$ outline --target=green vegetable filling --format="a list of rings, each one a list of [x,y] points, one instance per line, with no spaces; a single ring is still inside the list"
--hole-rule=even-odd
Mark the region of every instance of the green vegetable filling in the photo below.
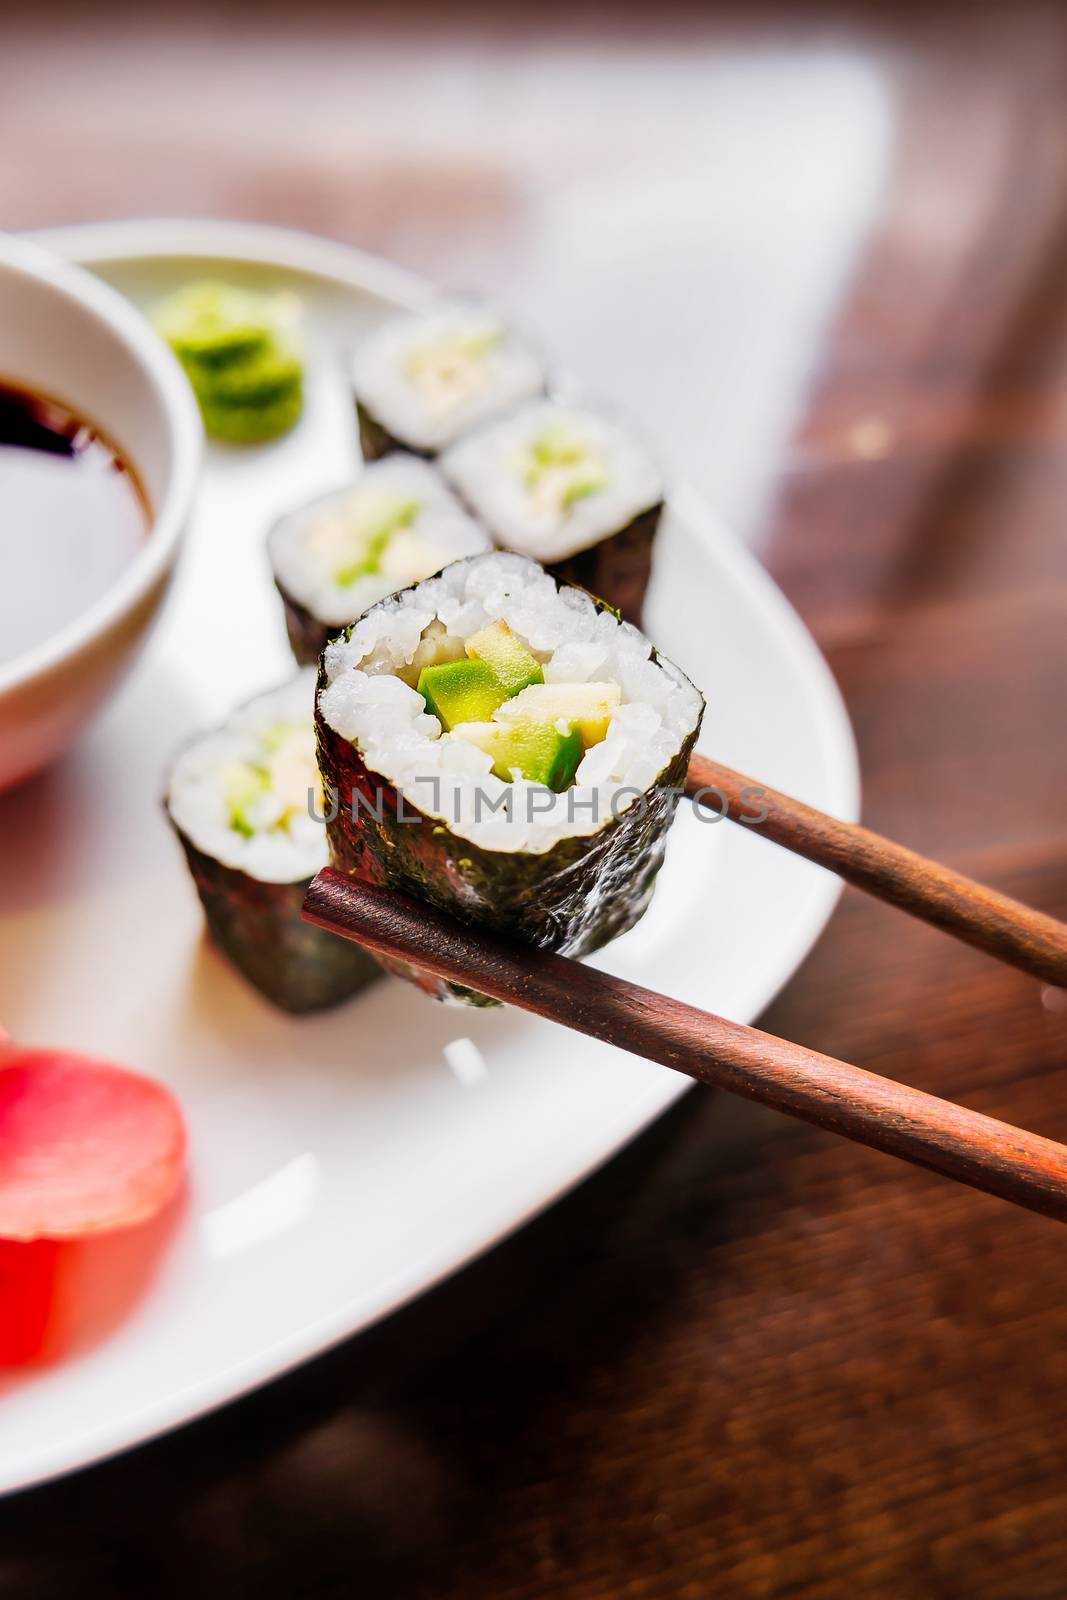
[[[611,682],[590,682],[573,684],[551,684],[535,683],[499,707],[493,716],[501,722],[564,723],[571,725],[580,736],[584,750],[599,743],[606,737],[609,725],[621,701],[619,686]]]
[[[266,768],[250,763],[234,763],[227,776],[225,795],[229,825],[244,837],[251,838],[257,829],[250,815],[257,804],[270,787],[270,778]]]
[[[425,667],[419,675],[418,691],[424,698],[428,711],[438,717],[444,731],[451,731],[458,723],[487,720],[507,696],[507,691],[488,663],[477,659],[464,658]]]
[[[465,657],[423,666],[417,681],[428,711],[437,716],[444,730],[490,754],[493,773],[507,783],[516,776],[559,792],[570,786],[585,750],[604,739],[622,695],[614,682],[545,685],[541,665],[528,648],[501,619],[468,638]]]
[[[274,796],[276,813],[267,826],[287,830],[291,817],[306,808],[309,789],[321,793],[315,755],[313,730],[311,726],[282,723],[266,730],[259,737],[258,759],[232,761],[223,773],[223,796],[229,826],[243,837],[250,838],[264,826],[261,816],[263,799],[269,795]]]
[[[540,663],[503,620],[498,620],[469,638],[465,648],[468,656],[484,661],[493,671],[509,697],[516,695],[529,686],[543,683],[543,671]]]
[[[410,375],[417,378],[429,374],[446,382],[457,377],[461,368],[470,363],[481,362],[501,344],[502,332],[495,328],[479,331],[456,332],[432,344],[417,349],[409,355],[405,364]]]
[[[418,690],[423,696],[429,711],[438,717],[445,731],[450,731],[459,723],[486,721],[503,701],[544,680],[541,664],[502,619],[473,635],[466,643],[466,657],[424,667],[418,678]]]
[[[582,499],[601,491],[608,486],[609,476],[603,463],[595,458],[580,438],[567,428],[556,425],[546,431],[528,445],[524,473],[524,483],[531,494],[553,493],[561,510],[565,511]]]
[[[364,577],[380,573],[382,558],[394,534],[402,529],[409,528],[416,520],[422,508],[420,500],[397,500],[392,509],[384,512],[376,522],[357,531],[354,536],[355,553],[350,562],[335,572],[335,582],[345,587]]]
[[[505,782],[512,782],[516,773],[528,782],[543,785],[558,793],[566,789],[573,780],[583,752],[582,740],[576,729],[570,727],[564,732],[551,723],[485,721],[456,726],[454,733],[492,756],[494,774]]]

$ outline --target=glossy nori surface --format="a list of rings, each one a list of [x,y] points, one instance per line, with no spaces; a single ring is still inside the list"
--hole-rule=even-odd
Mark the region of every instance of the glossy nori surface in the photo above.
[[[315,665],[327,642],[345,631],[343,625],[322,622],[308,608],[295,598],[279,578],[275,574],[274,581],[283,603],[286,628],[290,646],[297,661],[303,666]]]
[[[364,461],[369,463],[396,451],[402,451],[428,460],[433,459],[437,452],[418,448],[395,436],[357,399],[355,403],[360,446]]]
[[[592,835],[564,838],[545,853],[487,851],[400,797],[393,783],[368,768],[357,748],[327,725],[316,702],[315,722],[320,771],[333,816],[327,826],[332,865],[347,875],[422,898],[464,920],[560,953],[582,957],[633,927],[649,904],[699,723],[641,801],[615,819],[609,816]],[[493,1003],[410,969],[403,972],[437,997]],[[320,663],[319,691],[327,681]]]
[[[331,1007],[347,999],[381,975],[381,968],[365,951],[301,920],[301,906],[311,879],[290,883],[265,882],[224,864],[199,849],[171,818],[201,899],[211,937],[241,973],[274,1004],[288,1012],[303,1013]]]
[[[626,620],[640,627],[644,600],[650,576],[654,540],[663,508],[660,503],[639,514],[624,527],[593,545],[559,562],[548,565],[547,569],[560,583],[585,589],[593,595],[601,597]]]

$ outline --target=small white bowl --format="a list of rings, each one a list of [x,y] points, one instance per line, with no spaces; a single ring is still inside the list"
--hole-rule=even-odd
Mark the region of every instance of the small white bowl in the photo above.
[[[100,429],[135,470],[150,502],[150,527],[144,545],[110,588],[73,621],[33,649],[0,666],[0,791],[44,766],[73,741],[128,670],[158,614],[170,580],[192,506],[200,465],[203,435],[197,407],[178,362],[142,316],[118,294],[97,279],[21,238],[0,235],[0,381],[59,401]],[[0,609],[19,604],[18,594],[4,594]]]

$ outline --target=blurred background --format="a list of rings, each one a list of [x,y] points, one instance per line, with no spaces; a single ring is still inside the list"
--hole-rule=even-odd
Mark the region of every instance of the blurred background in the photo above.
[[[1067,11],[1055,4],[568,6],[542,0],[529,8],[169,7],[20,8],[4,16],[0,63],[0,226],[20,230],[123,216],[214,215],[302,227],[382,254],[448,285],[497,292],[584,381],[634,413],[676,474],[705,492],[729,532],[753,545],[812,628],[843,688],[857,730],[870,824],[1058,915],[1067,913],[1067,651]],[[1063,1600],[1067,1567],[1067,1323],[1062,1234],[1047,1224],[753,1109],[695,1097],[523,1236],[367,1338],[159,1447],[4,1508],[0,1573],[20,1600],[56,1593],[76,1563],[83,1595],[124,1593],[136,1573],[165,1593],[226,1592],[253,1580],[264,1594],[695,1600],[715,1595]],[[850,893],[817,950],[764,1021],[770,1029],[1062,1139],[1067,1135],[1066,1000]],[[161,1582],[151,1522],[178,1493],[185,1536]],[[53,1549],[57,1513],[70,1531],[66,1553]]]
[[[1062,570],[1059,503],[1037,507],[1015,445],[1047,446],[1065,425],[1067,329],[1061,286],[1067,267],[1067,18],[1057,5],[744,6],[488,7],[234,6],[66,8],[63,0],[43,11],[9,10],[0,55],[0,226],[16,229],[122,216],[199,215],[258,220],[308,229],[381,253],[448,286],[493,291],[529,323],[582,382],[633,413],[675,477],[697,484],[731,532],[755,546],[825,647],[853,650],[889,629],[896,649],[914,663],[928,652],[906,602],[963,581],[995,606],[974,641],[981,650],[1009,623],[1006,597],[1020,587],[1041,610],[1019,642],[1027,657],[1059,636]],[[930,853],[977,846],[985,837],[988,801],[978,782],[991,726],[1005,755],[1042,737],[1061,706],[1062,681],[952,706],[960,744],[976,752],[972,781],[948,811],[936,803],[940,736],[912,729],[925,762]],[[1001,822],[1017,841],[1031,824],[1060,830],[1059,796],[997,785]],[[906,829],[909,805],[894,791],[884,829]],[[996,439],[1004,444],[966,481],[977,451]]]
[[[644,413],[675,467],[704,487],[739,534],[759,537],[775,472],[789,452],[878,454],[891,447],[902,424],[887,378],[920,377],[933,335],[981,295],[990,347],[1024,294],[1057,216],[1063,152],[1063,22],[1057,8],[933,6],[879,8],[724,6],[355,7],[64,7],[10,10],[0,60],[0,223],[11,229],[127,215],[213,215],[272,221],[321,232],[378,251],[451,285],[495,289],[546,333],[582,378]],[[883,231],[880,274],[865,284],[865,324],[851,335],[840,411],[817,438],[797,438],[825,355],[825,334],[852,298],[877,231]],[[971,284],[977,258],[996,279]],[[861,389],[879,364],[877,391]]]

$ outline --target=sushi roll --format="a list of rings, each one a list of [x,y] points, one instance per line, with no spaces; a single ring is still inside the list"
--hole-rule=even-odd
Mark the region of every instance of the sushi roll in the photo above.
[[[435,573],[454,560],[490,548],[489,536],[465,512],[433,467],[405,453],[367,466],[353,485],[316,499],[277,521],[268,538],[268,553],[277,587],[282,598],[290,644],[300,664],[315,663],[327,640],[383,597]]]
[[[292,1012],[312,1011],[344,1000],[381,973],[366,953],[300,921],[301,905],[311,878],[328,860],[312,724],[315,673],[309,669],[284,686],[261,695],[244,705],[219,729],[195,740],[178,755],[166,786],[165,809],[183,847],[214,940],[249,981],[278,1006]],[[318,797],[317,818],[309,813],[309,792]]]
[[[320,772],[332,806],[327,829],[332,865],[351,876],[425,899],[466,921],[567,955],[584,956],[636,924],[649,902],[704,706],[700,693],[640,632],[582,591],[561,586],[532,560],[495,551],[455,563],[442,573],[380,603],[324,651],[319,673],[316,718]],[[432,994],[484,1003],[484,998],[407,969]]]
[[[351,372],[363,456],[370,461],[399,448],[429,457],[438,453],[470,428],[544,390],[544,374],[541,362],[493,308],[473,302],[449,302],[389,320],[368,336],[355,350]]]
[[[651,568],[653,542],[663,505],[663,483],[658,469],[637,440],[614,421],[583,407],[546,400],[532,403],[460,440],[442,458],[442,471],[475,515],[486,525],[496,544],[537,560],[563,582],[583,587],[619,611],[625,619],[638,625]]]

